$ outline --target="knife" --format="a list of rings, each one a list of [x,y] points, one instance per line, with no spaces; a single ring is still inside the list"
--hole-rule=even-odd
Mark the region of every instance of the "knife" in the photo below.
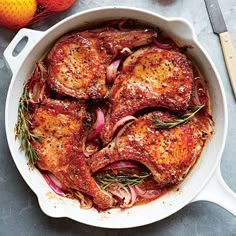
[[[235,99],[236,97],[236,56],[234,48],[228,31],[219,5],[217,0],[205,0],[205,2],[208,13],[214,33],[219,35],[220,40],[225,61],[228,73],[231,83],[232,88],[234,95]]]

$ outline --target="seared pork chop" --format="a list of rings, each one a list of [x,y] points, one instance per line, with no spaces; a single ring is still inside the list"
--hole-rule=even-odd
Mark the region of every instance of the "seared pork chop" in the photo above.
[[[174,185],[180,183],[192,167],[202,152],[204,144],[212,134],[212,124],[206,83],[192,67],[191,62],[173,42],[169,50],[157,48],[159,41],[155,41],[156,33],[153,29],[136,28],[129,24],[130,28],[126,30],[124,26],[129,21],[119,22],[118,29],[107,27],[68,34],[58,40],[44,59],[37,63],[35,71],[26,85],[20,101],[16,131],[21,143],[21,149],[25,151],[31,162],[47,177],[51,173],[61,182],[62,190],[70,197],[80,198],[81,206],[91,206],[92,201],[99,209],[106,209],[118,206],[122,208],[130,207],[136,202],[143,203],[158,197]],[[192,106],[199,106],[198,113],[191,114],[186,121]],[[106,25],[117,27],[117,22],[110,22]],[[178,122],[177,126],[167,127],[166,122],[172,125]],[[184,123],[180,120],[185,116]]]
[[[82,149],[82,144],[86,131],[86,123],[89,118],[86,112],[83,104],[78,104],[77,102],[67,101],[61,101],[49,99],[45,99],[44,102],[35,109],[32,114],[32,123],[31,132],[35,135],[42,136],[42,140],[32,142],[32,144],[39,154],[39,158],[36,163],[39,168],[50,172],[58,178],[63,184],[64,188],[81,191],[93,197],[93,201],[102,209],[105,209],[111,207],[113,203],[112,197],[107,193],[100,189],[91,176],[90,171],[85,161]]]
[[[103,142],[108,143],[111,138],[114,125],[122,118],[126,116],[131,115],[144,108],[151,107],[163,107],[173,111],[185,110],[189,104],[193,81],[192,65],[185,55],[175,51],[171,51],[160,49],[154,46],[153,47],[149,46],[138,50],[127,58],[123,65],[122,71],[116,79],[109,96],[111,104],[111,108],[106,120],[106,125],[101,135]]]
[[[189,122],[170,129],[157,129],[154,121],[157,119],[163,122],[171,121],[177,118],[167,111],[155,111],[137,119],[127,127],[121,136],[119,135],[110,144],[90,158],[89,162],[92,172],[95,172],[109,164],[117,161],[126,160],[133,160],[144,164],[151,172],[156,182],[161,186],[176,184],[182,181],[196,161],[200,154],[204,145],[205,141],[211,134],[211,121],[207,111],[201,111],[192,118]]]
[[[152,30],[143,30],[145,29],[126,31],[121,31],[110,28],[103,28],[95,30],[90,30],[77,33],[73,33],[63,37],[56,43],[47,56],[48,72],[48,82],[53,89],[60,93],[72,96],[81,99],[101,99],[105,97],[107,91],[106,80],[106,69],[116,55],[125,47],[130,47],[130,48],[149,44],[157,33]]]

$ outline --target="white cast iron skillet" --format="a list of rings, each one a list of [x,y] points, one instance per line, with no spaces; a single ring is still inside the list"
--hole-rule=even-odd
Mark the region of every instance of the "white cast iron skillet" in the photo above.
[[[7,138],[12,156],[17,167],[25,181],[38,197],[40,208],[48,215],[54,217],[67,217],[83,223],[95,226],[110,228],[126,228],[144,225],[160,220],[174,213],[182,208],[189,203],[200,200],[205,200],[217,203],[236,216],[236,194],[227,187],[222,178],[220,171],[220,161],[225,143],[227,130],[227,114],[225,96],[222,87],[222,83],[216,70],[212,62],[197,40],[193,29],[191,25],[183,19],[179,18],[166,18],[150,12],[134,8],[122,7],[107,7],[105,8],[99,8],[79,13],[67,18],[48,30],[44,32],[26,29],[21,29],[3,53],[13,73],[12,79],[7,96],[5,117]],[[15,137],[14,129],[17,119],[17,112],[19,99],[22,93],[24,81],[28,79],[31,74],[36,62],[41,58],[52,44],[61,36],[69,31],[85,26],[92,22],[97,22],[101,21],[127,17],[137,19],[153,26],[157,26],[166,32],[176,41],[179,46],[190,45],[194,48],[188,49],[188,54],[195,62],[208,82],[212,104],[213,116],[215,123],[215,132],[212,138],[205,147],[203,152],[197,163],[182,184],[178,186],[179,191],[174,190],[160,198],[148,204],[141,206],[137,206],[127,210],[114,209],[100,213],[93,209],[88,210],[80,209],[78,201],[60,197],[54,194],[36,169],[32,170],[27,164],[27,159],[23,152],[19,152],[19,144]],[[28,41],[24,48],[17,56],[13,56],[13,52],[17,44],[26,37]]]

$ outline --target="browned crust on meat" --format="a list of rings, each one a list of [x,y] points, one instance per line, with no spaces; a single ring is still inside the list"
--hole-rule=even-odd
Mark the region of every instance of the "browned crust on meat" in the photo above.
[[[113,127],[120,119],[126,116],[135,114],[135,112],[148,107],[163,107],[173,111],[185,110],[189,105],[190,97],[192,89],[193,81],[192,67],[190,62],[185,55],[175,51],[171,51],[160,49],[156,47],[148,47],[137,51],[126,60],[120,75],[116,79],[109,96],[112,106],[109,116],[107,117],[106,124],[101,136],[104,142],[107,143],[110,141]]]
[[[180,183],[188,173],[200,155],[206,142],[212,134],[211,129],[213,125],[211,119],[209,101],[206,85],[200,84],[201,93],[198,99],[193,100],[193,70],[191,62],[176,46],[171,50],[159,49],[152,42],[157,33],[153,30],[141,29],[121,30],[108,27],[68,34],[57,41],[41,65],[31,79],[29,88],[32,93],[39,88],[39,96],[32,96],[29,116],[31,125],[30,130],[33,135],[42,136],[42,140],[34,139],[31,143],[38,153],[40,158],[36,161],[37,168],[51,173],[57,177],[63,185],[63,189],[70,192],[80,191],[92,197],[95,204],[102,209],[112,208],[116,202],[111,195],[100,188],[92,177],[95,173],[107,165],[116,161],[127,160],[133,160],[144,164],[152,173],[153,177],[157,184],[156,188]],[[153,120],[169,121],[177,118],[178,112],[185,114],[197,100],[206,106],[187,122],[170,129],[157,129]],[[87,112],[94,109],[94,104],[99,104],[106,117],[105,126],[97,139],[85,142],[89,132],[95,130],[92,123],[97,119]],[[123,58],[113,85],[106,85],[106,71],[111,62],[119,58],[121,50],[126,47],[134,48],[134,52],[127,58]],[[118,135],[111,141],[115,125],[120,119],[133,114],[138,118],[122,129],[123,133]],[[100,151],[85,158],[83,147],[90,142]],[[152,108],[152,110],[147,110],[140,112],[143,108]],[[39,73],[42,68],[44,73]]]
[[[60,93],[65,94],[81,99],[100,99],[104,97],[106,93],[105,75],[106,71],[106,65],[103,58],[105,53],[104,50],[100,50],[96,40],[84,38],[79,33],[67,36],[58,41],[50,52],[47,58],[48,68],[48,72],[49,76],[48,81],[51,87]]]
[[[163,121],[172,120],[176,117],[167,112],[156,111],[136,120],[129,126],[118,140],[114,141],[102,150],[91,157],[90,164],[92,171],[95,172],[100,169],[113,162],[120,160],[132,160],[137,161],[145,165],[152,173],[154,178],[160,186],[180,183],[199,157],[205,143],[205,140],[210,137],[211,133],[209,130],[211,127],[211,120],[207,113],[203,112],[185,124],[169,129],[156,129],[153,119],[157,118]]]
[[[85,119],[89,118],[84,106],[75,102],[66,102],[47,99],[44,104],[37,107],[32,114],[32,123],[31,132],[36,135],[39,135],[43,137],[41,141],[34,141],[32,144],[39,154],[39,159],[36,164],[40,169],[48,171],[52,173],[63,183],[64,188],[81,191],[93,197],[93,202],[103,209],[112,207],[113,201],[110,195],[101,190],[91,176],[90,170],[86,163],[82,148],[82,144],[86,131]]]
[[[148,44],[156,34],[153,30],[135,30],[127,32],[118,31],[112,28],[103,28],[98,30],[91,30],[67,35],[60,39],[54,46],[47,56],[48,72],[49,76],[48,81],[51,87],[60,93],[69,95],[81,99],[101,99],[105,97],[107,91],[106,80],[106,69],[116,55],[125,47],[134,47]]]

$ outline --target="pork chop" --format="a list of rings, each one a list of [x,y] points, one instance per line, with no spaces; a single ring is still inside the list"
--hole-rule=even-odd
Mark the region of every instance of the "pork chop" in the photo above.
[[[43,104],[37,106],[37,107],[32,113],[32,124],[31,131],[33,135],[43,136],[42,140],[36,140],[31,143],[39,154],[39,158],[35,164],[41,169],[50,172],[58,178],[66,189],[78,190],[91,196],[95,204],[102,209],[106,209],[112,206],[113,201],[110,195],[102,190],[98,186],[91,176],[90,171],[85,160],[82,149],[82,142],[85,136],[87,123],[89,118],[84,105],[73,101],[62,101],[49,99],[45,99]]]
[[[185,55],[179,52],[160,49],[154,46],[150,46],[138,50],[126,59],[120,74],[116,79],[109,96],[111,107],[106,120],[106,124],[101,136],[104,143],[108,143],[111,138],[114,125],[121,119],[126,116],[132,115],[144,108],[151,107],[159,107],[166,108],[172,111],[177,111],[186,109],[189,104],[193,81],[192,64]]]
[[[105,97],[107,91],[106,80],[106,68],[111,63],[114,58],[123,48],[128,47],[130,48],[149,44],[157,33],[152,30],[141,29],[126,31],[122,31],[107,27],[94,30],[89,30],[70,34],[59,39],[53,47],[46,58],[48,67],[48,82],[53,89],[60,93],[72,96],[81,99],[101,99]]]
[[[155,111],[137,119],[124,130],[123,134],[117,136],[110,144],[90,158],[89,162],[92,172],[96,172],[107,165],[117,161],[126,160],[131,160],[139,162],[145,165],[151,172],[156,182],[161,186],[176,184],[182,181],[196,161],[200,155],[206,140],[210,137],[212,125],[210,117],[207,111],[200,111],[188,122],[174,127],[170,129],[165,128],[157,129],[154,121],[158,119],[163,122],[172,121],[176,119],[175,116],[167,111]]]

